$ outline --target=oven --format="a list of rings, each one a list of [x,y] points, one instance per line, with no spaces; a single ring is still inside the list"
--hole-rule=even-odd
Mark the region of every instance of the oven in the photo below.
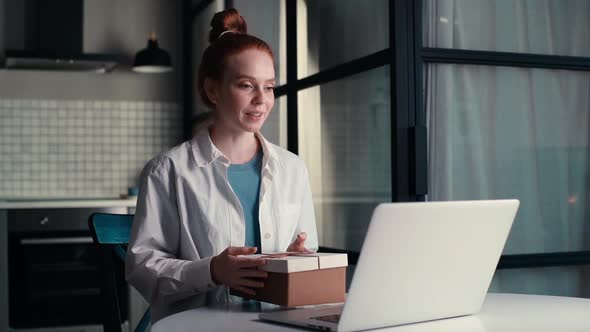
[[[7,210],[8,246],[9,324],[11,330],[27,330],[53,327],[76,327],[75,331],[101,331],[101,309],[100,288],[101,284],[100,259],[97,248],[93,243],[88,227],[88,217],[94,212],[127,213],[127,208],[76,208]],[[121,262],[117,280],[119,297],[123,320],[128,319],[128,292]],[[59,329],[65,331],[69,329]]]

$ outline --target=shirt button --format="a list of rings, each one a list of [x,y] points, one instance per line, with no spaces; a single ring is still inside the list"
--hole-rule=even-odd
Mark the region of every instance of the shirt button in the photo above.
[[[271,235],[269,234],[271,233],[266,233],[264,237],[266,238],[264,239],[269,239]]]

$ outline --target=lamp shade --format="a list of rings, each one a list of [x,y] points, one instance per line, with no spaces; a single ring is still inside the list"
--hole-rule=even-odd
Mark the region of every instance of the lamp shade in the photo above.
[[[170,55],[164,50],[159,47],[155,33],[152,33],[148,41],[147,47],[136,54],[134,62],[133,71],[143,73],[163,73],[172,71],[172,67]]]

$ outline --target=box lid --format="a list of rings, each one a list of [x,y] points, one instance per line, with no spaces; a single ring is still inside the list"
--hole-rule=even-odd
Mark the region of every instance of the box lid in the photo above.
[[[265,254],[245,255],[240,257],[255,258],[264,258],[267,263],[258,269],[270,272],[289,273],[307,271],[312,270],[334,268],[347,266],[347,255],[339,253],[311,253],[307,254],[301,253],[275,253],[271,254]]]
[[[330,268],[343,267],[348,265],[347,254],[343,253],[313,253],[309,254],[301,254],[301,256],[310,257],[317,257],[318,261],[318,269],[326,269]]]

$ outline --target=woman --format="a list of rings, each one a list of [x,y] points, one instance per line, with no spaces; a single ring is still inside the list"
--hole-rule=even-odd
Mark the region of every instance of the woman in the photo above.
[[[253,268],[265,263],[263,259],[251,259],[239,256],[257,252],[314,251],[318,246],[315,220],[307,171],[303,161],[295,155],[266,141],[259,131],[271,111],[274,101],[275,76],[273,55],[269,46],[263,41],[247,34],[246,23],[236,10],[230,9],[216,14],[211,22],[210,45],[204,53],[198,76],[199,93],[205,104],[212,108],[212,124],[199,129],[192,139],[149,161],[142,172],[138,202],[130,240],[126,266],[127,280],[152,304],[152,321],[195,306],[230,300],[228,287],[250,294],[263,285],[266,272]]]

